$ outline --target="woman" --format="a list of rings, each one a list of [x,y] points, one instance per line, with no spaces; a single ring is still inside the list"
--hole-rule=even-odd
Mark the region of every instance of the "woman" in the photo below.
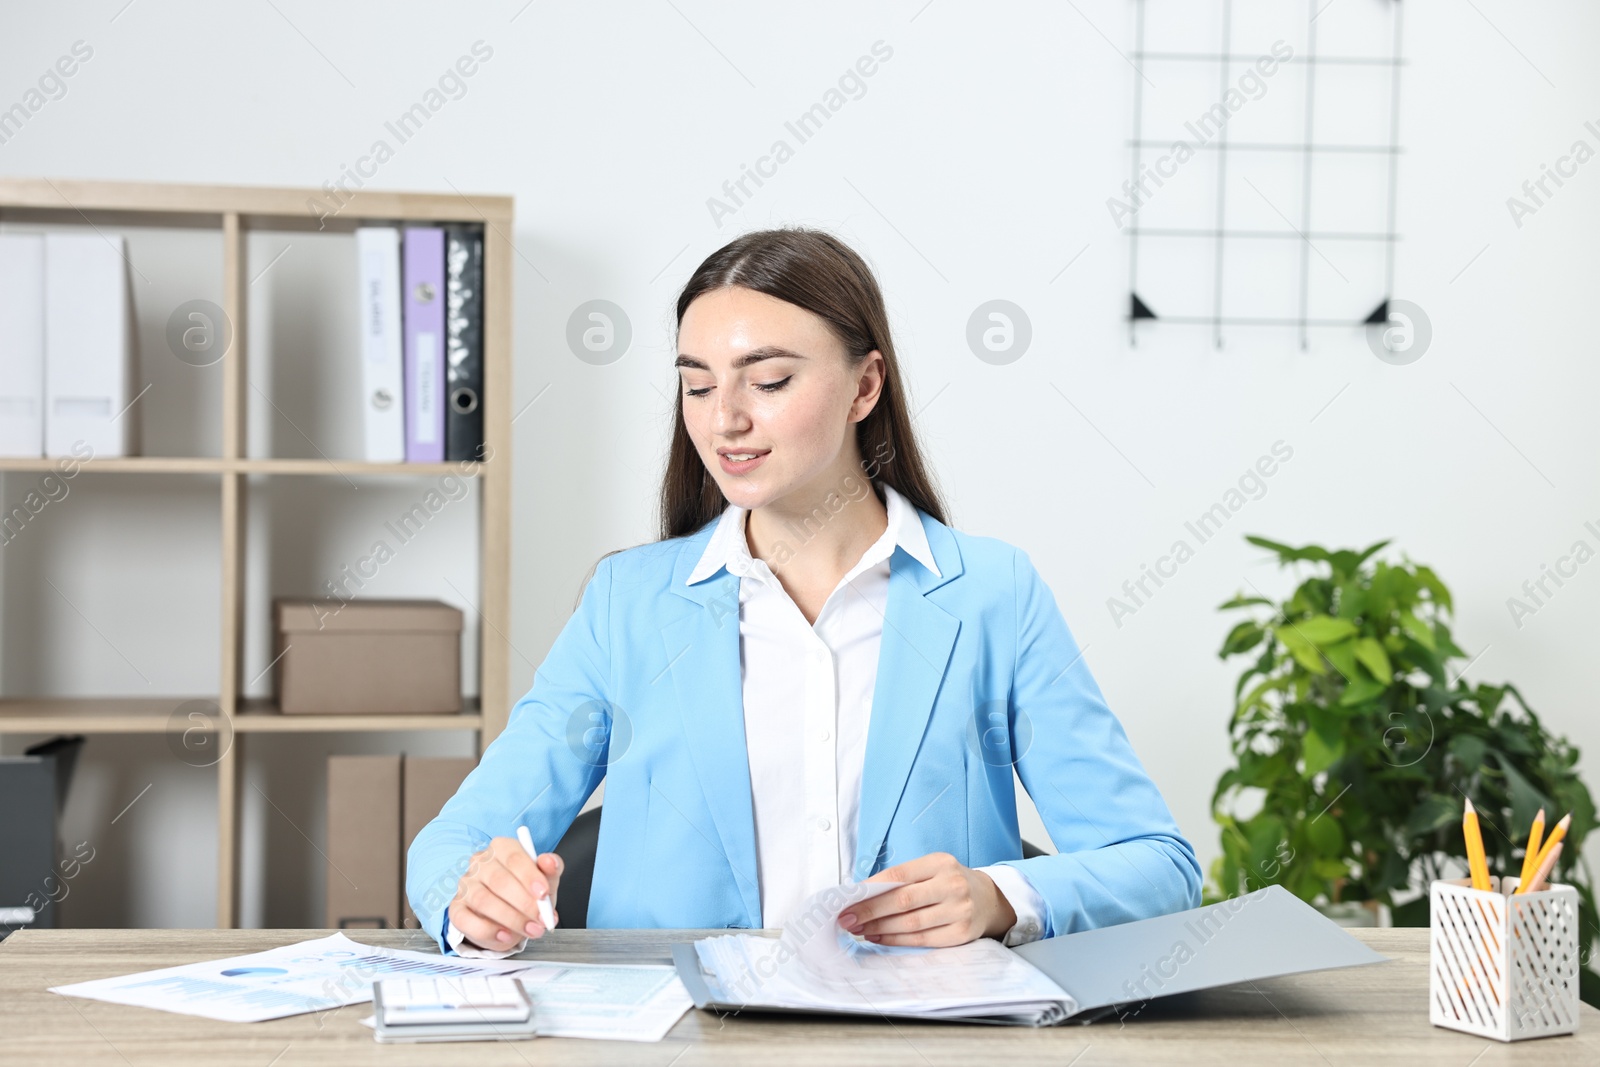
[[[502,734],[409,850],[407,892],[416,914],[446,952],[503,956],[544,933],[537,904],[557,897],[562,860],[551,852],[531,860],[513,835],[525,825],[536,842],[555,843],[602,780],[606,783],[587,925],[594,927],[777,927],[813,891],[863,879],[905,883],[840,915],[843,927],[881,944],[944,946],[992,936],[1011,944],[1198,906],[1199,864],[1096,686],[1050,593],[1024,553],[998,540],[952,531],[915,439],[880,290],[865,263],[839,240],[817,230],[781,229],[744,235],[702,262],[677,300],[680,399],[661,493],[662,540],[605,556]],[[1059,854],[1022,859],[1012,767],[1038,807]]]

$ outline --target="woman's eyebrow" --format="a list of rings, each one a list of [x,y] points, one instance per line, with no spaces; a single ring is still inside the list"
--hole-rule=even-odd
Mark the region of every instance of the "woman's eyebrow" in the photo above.
[[[808,357],[782,347],[769,345],[756,348],[735,359],[732,365],[735,370],[769,359],[778,358],[806,359]],[[680,353],[673,366],[704,370],[710,369],[706,363],[693,356]]]

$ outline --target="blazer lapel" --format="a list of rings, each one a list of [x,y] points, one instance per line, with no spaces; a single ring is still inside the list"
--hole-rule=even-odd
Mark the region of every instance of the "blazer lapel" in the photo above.
[[[673,591],[695,605],[692,610],[662,626],[666,667],[694,766],[714,826],[693,825],[693,829],[713,844],[719,844],[730,866],[747,912],[747,924],[759,925],[761,914],[749,770],[744,726],[739,635],[739,578],[724,570],[690,587],[685,581],[704,550],[714,522],[684,542],[671,581]]]
[[[886,611],[864,761],[854,879],[863,879],[878,870],[887,835],[919,748],[960,627],[960,621],[927,598],[928,593],[958,576],[963,571],[959,552],[949,527],[918,511],[941,575],[935,575],[898,546],[893,553]]]
[[[761,916],[749,769],[744,727],[739,638],[739,578],[724,570],[691,586],[686,582],[716,525],[714,521],[683,541],[671,581],[671,590],[693,605],[693,609],[662,626],[667,667],[694,767],[715,827],[694,827],[710,841],[713,833],[731,867],[751,924]],[[961,622],[926,597],[928,593],[959,576],[964,568],[950,528],[918,511],[940,574],[936,575],[898,546],[892,555],[888,597],[864,761],[855,868],[848,876],[859,880],[874,872],[944,677]]]

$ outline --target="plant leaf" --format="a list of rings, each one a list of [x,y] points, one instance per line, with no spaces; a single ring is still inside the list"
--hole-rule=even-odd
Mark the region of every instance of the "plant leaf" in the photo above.
[[[1327,561],[1331,555],[1326,549],[1313,545],[1296,548],[1253,535],[1247,535],[1245,539],[1250,543],[1269,550],[1278,555],[1281,561],[1311,560],[1316,561]]]
[[[1328,646],[1322,649],[1323,653],[1334,666],[1344,680],[1348,683],[1359,678],[1353,648],[1353,642],[1346,640]]]
[[[1432,569],[1424,565],[1417,565],[1414,569],[1419,582],[1429,591],[1435,601],[1439,603],[1448,611],[1453,612],[1453,604],[1452,597],[1448,589],[1436,575]]]
[[[1355,643],[1354,653],[1356,657],[1373,675],[1376,679],[1387,685],[1393,680],[1393,673],[1388,656],[1381,643],[1371,637],[1361,637]]]
[[[1496,752],[1496,761],[1506,777],[1507,787],[1511,803],[1513,830],[1514,836],[1522,827],[1530,826],[1538,808],[1547,808],[1547,815],[1555,806],[1553,800],[1535,787],[1519,772],[1511,760],[1501,753]]]
[[[1320,732],[1313,730],[1306,734],[1303,752],[1304,764],[1303,776],[1309,779],[1325,770],[1343,756],[1345,747],[1342,737],[1331,743],[1325,740]]]
[[[1320,675],[1327,673],[1327,668],[1315,647],[1291,626],[1274,628],[1275,635],[1289,650],[1295,660],[1313,674]]]
[[[1345,836],[1338,820],[1328,814],[1322,814],[1313,818],[1306,826],[1306,833],[1313,847],[1322,857],[1333,858],[1342,855],[1345,845]]]
[[[1410,611],[1408,610],[1400,613],[1400,620],[1402,629],[1420,644],[1431,652],[1437,650],[1435,636],[1430,628]]]
[[[1358,633],[1358,628],[1351,620],[1323,615],[1318,615],[1301,621],[1288,623],[1290,627],[1306,640],[1319,647],[1341,641]]]
[[[1329,881],[1343,877],[1348,878],[1351,872],[1349,865],[1343,860],[1320,857],[1313,861],[1311,869],[1318,877]]]
[[[1242,700],[1237,705],[1233,721],[1237,723],[1247,712],[1263,702],[1264,697],[1268,692],[1286,690],[1291,683],[1291,679],[1285,676],[1280,676],[1263,680]]]
[[[1461,806],[1453,797],[1436,794],[1425,797],[1412,810],[1406,824],[1406,835],[1411,838],[1430,834],[1460,820],[1461,816]]]
[[[1266,637],[1266,631],[1255,620],[1247,620],[1236,625],[1226,638],[1218,656],[1224,658],[1243,653],[1259,644]]]
[[[1473,734],[1458,734],[1449,741],[1448,751],[1464,768],[1470,771],[1482,766],[1488,751],[1487,745],[1483,739]]]
[[[1350,681],[1340,701],[1340,705],[1348,707],[1366,703],[1375,699],[1383,694],[1387,688],[1385,684],[1365,677],[1355,677]]]
[[[1386,539],[1375,543],[1360,552],[1357,560],[1358,564],[1364,562],[1379,550],[1391,543],[1391,539]]]

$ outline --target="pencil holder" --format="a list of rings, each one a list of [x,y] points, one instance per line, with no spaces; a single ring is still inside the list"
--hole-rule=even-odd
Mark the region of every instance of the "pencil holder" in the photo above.
[[[1538,892],[1512,896],[1519,879],[1491,877],[1491,890],[1473,890],[1468,879],[1430,883],[1430,1021],[1434,1024],[1505,1042],[1576,1032],[1579,1012],[1578,894],[1570,885],[1552,885]]]

